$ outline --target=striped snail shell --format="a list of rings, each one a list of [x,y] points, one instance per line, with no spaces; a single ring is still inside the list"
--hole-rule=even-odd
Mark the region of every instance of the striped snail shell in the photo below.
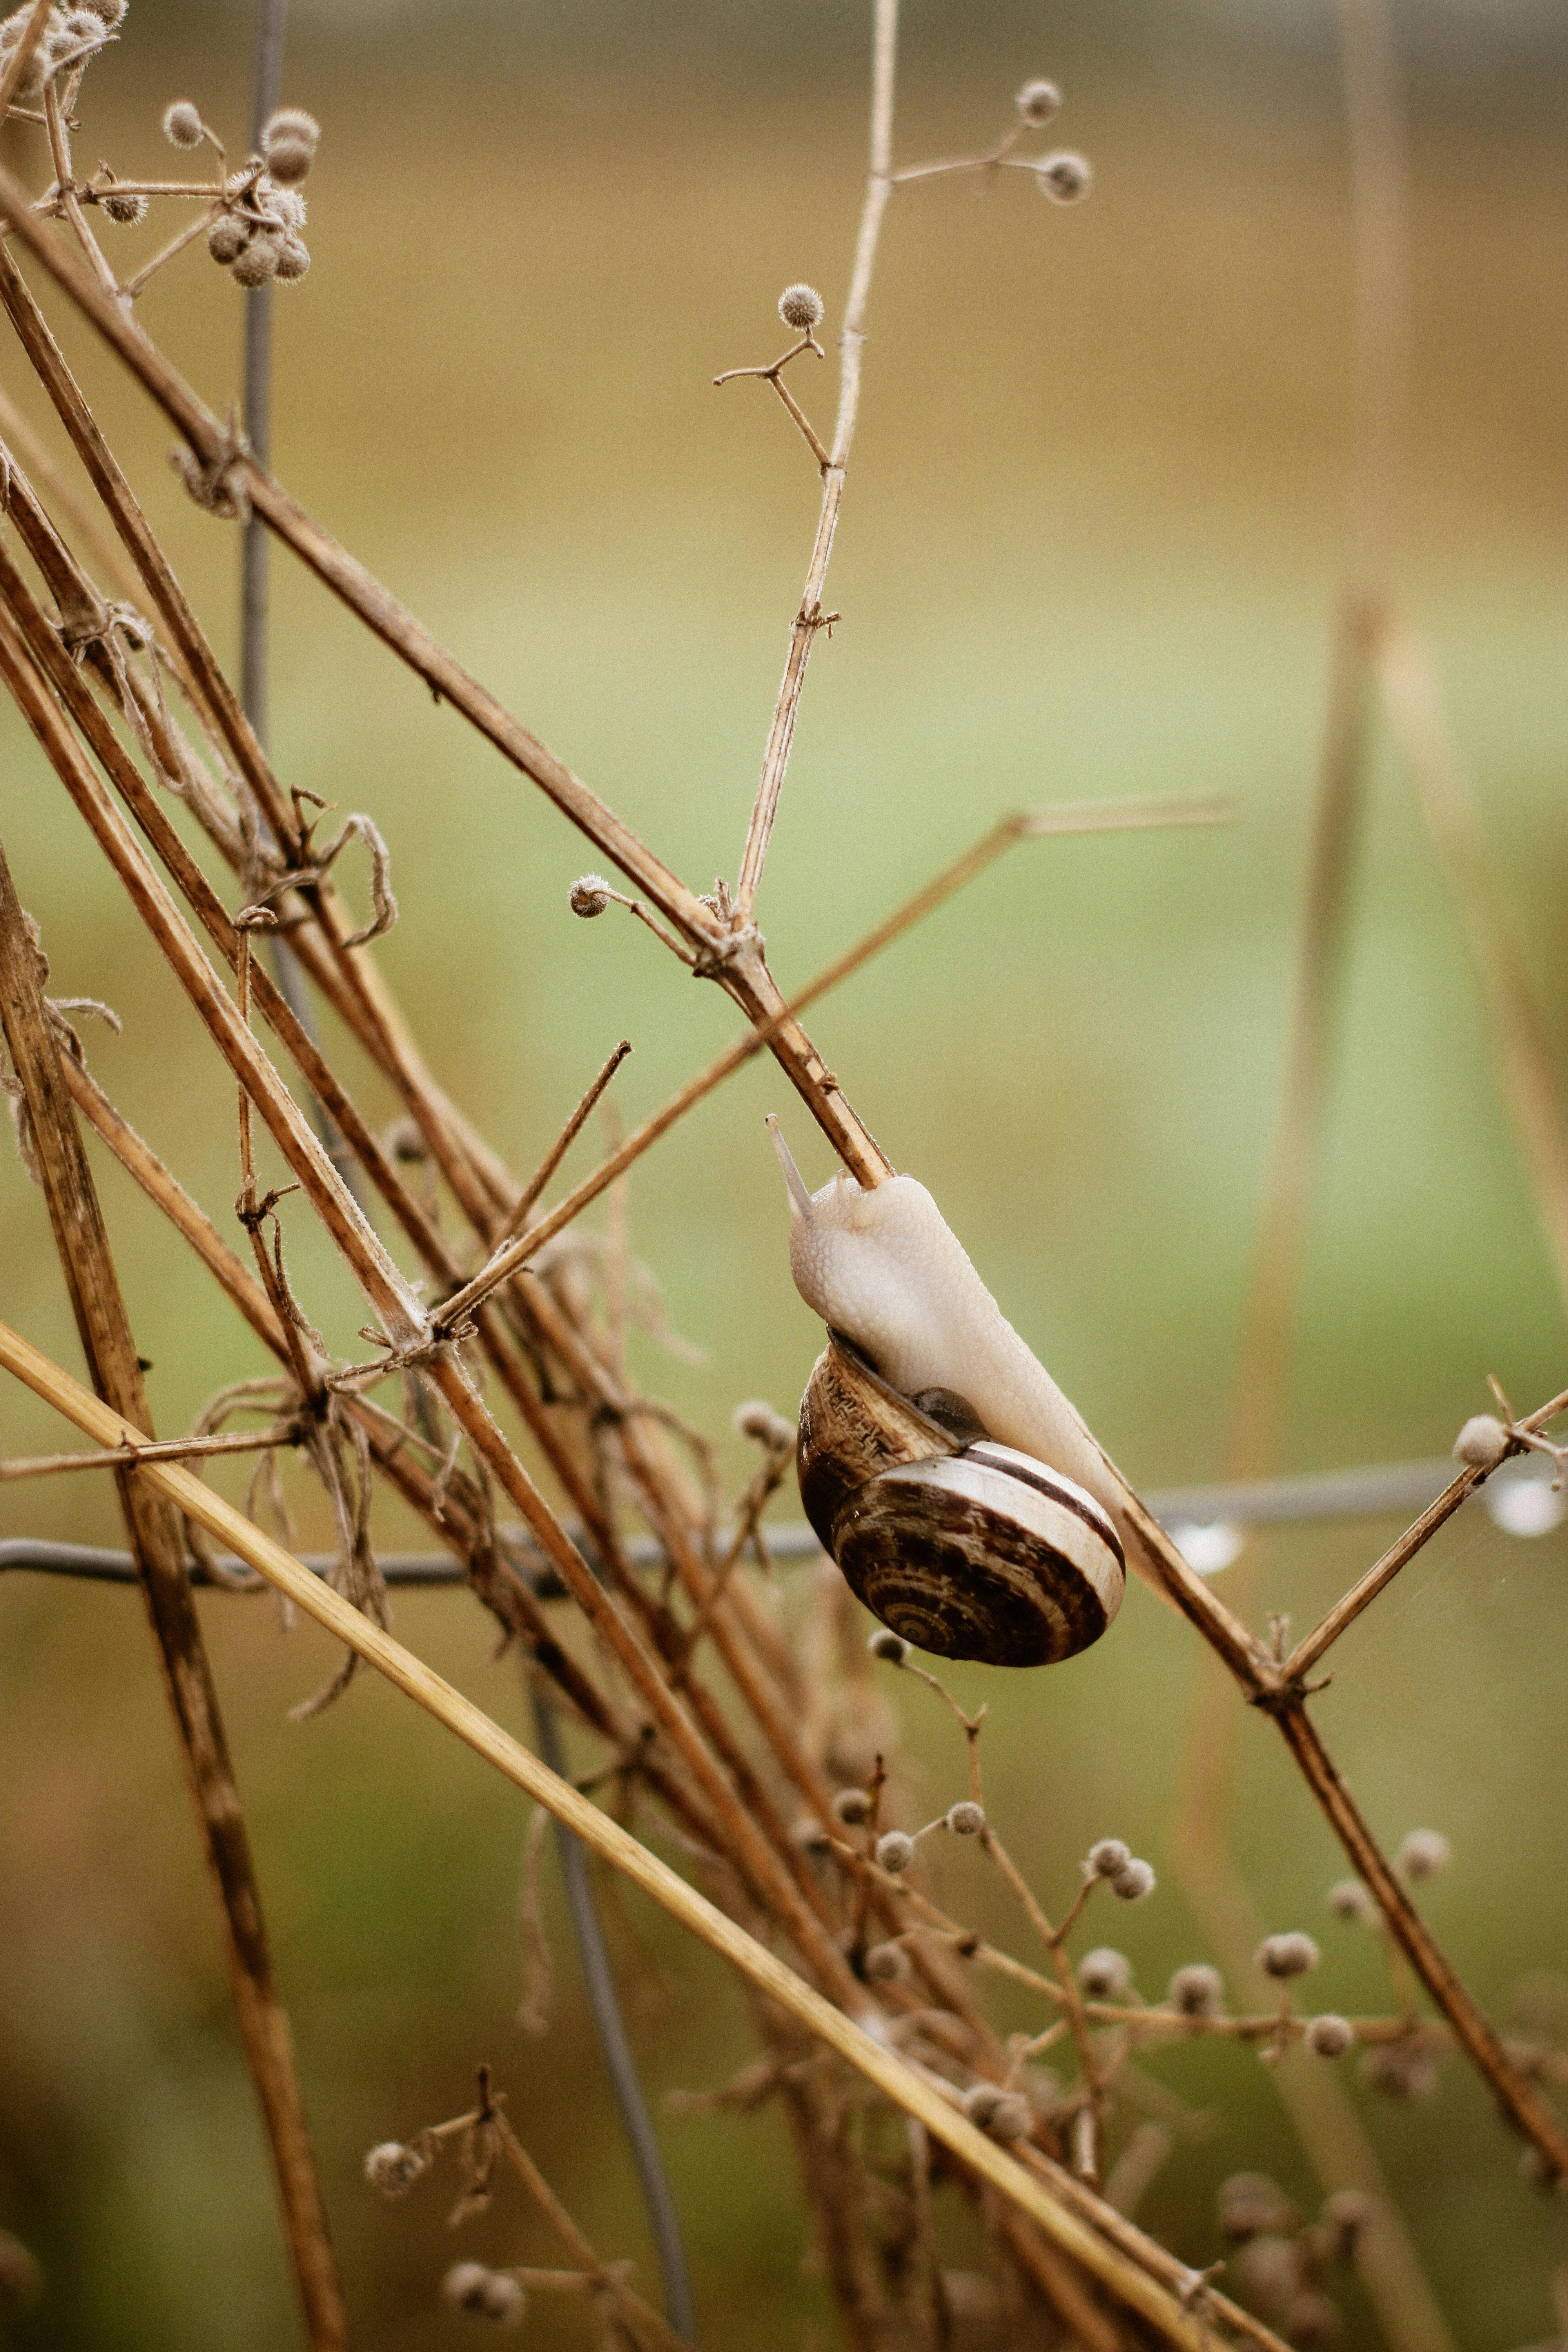
[[[867,1609],[915,1647],[941,1656],[1020,1667],[1054,1664],[1089,1646],[1105,1631],[1121,1604],[1126,1578],[1121,1543],[1107,1509],[1077,1482],[1017,1449],[991,1440],[963,1397],[937,1388],[908,1399],[883,1381],[855,1345],[832,1329],[802,1399],[797,1467],[803,1504],[816,1533]]]

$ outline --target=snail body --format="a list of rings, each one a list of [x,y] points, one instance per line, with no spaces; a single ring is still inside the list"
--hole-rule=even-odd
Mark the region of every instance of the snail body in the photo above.
[[[938,1654],[1021,1665],[1050,1663],[1089,1645],[1114,1617],[1124,1590],[1125,1560],[1116,1480],[1070,1404],[1002,1313],[923,1185],[899,1175],[868,1191],[843,1174],[812,1195],[773,1126],[790,1194],[792,1273],[800,1294],[829,1327],[829,1349],[816,1367],[802,1406],[798,1457],[803,1501],[814,1528],[867,1607],[908,1640]]]

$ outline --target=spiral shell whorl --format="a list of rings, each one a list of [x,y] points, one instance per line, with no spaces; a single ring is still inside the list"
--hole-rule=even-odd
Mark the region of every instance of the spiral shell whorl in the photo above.
[[[1019,1667],[1056,1663],[1095,1642],[1115,1614],[1125,1585],[1121,1548],[1111,1520],[1098,1501],[1067,1476],[1016,1450],[984,1439],[963,1445],[919,1405],[890,1388],[835,1333],[802,1399],[798,1460],[803,1503],[813,1527],[859,1599],[882,1622],[922,1650],[938,1655]]]

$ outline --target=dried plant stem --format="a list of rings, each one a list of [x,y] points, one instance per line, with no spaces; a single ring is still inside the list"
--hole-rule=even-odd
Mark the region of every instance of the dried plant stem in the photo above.
[[[273,1978],[259,1895],[219,1706],[184,1566],[179,1523],[139,1472],[117,1472],[126,1521],[160,1654],[225,1928],[238,2022],[268,2135],[296,2278],[313,2347],[323,2352],[347,2346],[347,2323],[295,2066],[289,2021]],[[43,996],[38,959],[0,851],[0,1020],[24,1093],[43,1185],[85,1352],[118,1435],[112,1450],[121,1454],[153,1433],[139,1363],[92,1179],[61,1076],[61,1059]]]
[[[499,2137],[508,2160],[580,2268],[613,2298],[614,2306],[623,2306],[638,2329],[659,2352],[685,2352],[686,2341],[649,2305],[607,2269],[520,2141],[504,2112],[495,2107],[488,2117]]]
[[[622,1040],[607,1058],[539,1165],[496,1235],[496,1244],[509,1241],[522,1232],[531,1211],[570,1147],[632,1048],[629,1040]]]
[[[1466,1468],[1350,1591],[1289,1656],[1282,1673],[1289,1685],[1299,1687],[1331,1645],[1482,1483],[1488,1474]],[[1525,1430],[1541,1431],[1568,1408],[1567,1390],[1525,1418],[1519,1425]]]
[[[784,672],[770,727],[759,783],[746,835],[735,896],[736,927],[750,925],[789,757],[798,708],[813,643],[823,623],[822,598],[858,414],[866,314],[881,226],[891,187],[892,141],[899,14],[898,0],[875,0],[868,178],[840,343],[839,404],[831,449],[822,453],[823,491],[817,528],[798,613],[792,626]]]
[[[1037,2221],[1049,2238],[1184,2352],[1214,2352],[1213,2328],[1182,2307],[1163,2280],[1173,2260],[1096,2200],[1090,2209],[1021,2164],[970,2124],[960,2109],[569,1785],[561,1780],[413,1654],[180,1465],[152,1463],[132,1474],[174,1503],[497,1769],[805,2025],[976,2173]],[[15,1375],[97,1443],[115,1447],[136,1435],[121,1415],[93,1397],[7,1326],[0,1323],[0,1368]]]
[[[262,1054],[181,919],[175,906],[113,806],[103,794],[8,614],[0,617],[0,672],[58,772],[69,777],[79,806],[91,813],[101,845],[114,844],[114,860],[126,878],[142,917],[232,1069],[259,1109],[277,1142],[395,1339],[402,1345],[424,1337],[424,1317],[417,1301],[345,1187],[270,1062]]]
[[[53,1475],[75,1471],[132,1465],[144,1458],[177,1459],[255,1453],[298,1442],[299,1432],[296,1424],[287,1423],[253,1434],[204,1436],[158,1442],[116,1453],[68,1454],[0,1460],[0,1482]]]

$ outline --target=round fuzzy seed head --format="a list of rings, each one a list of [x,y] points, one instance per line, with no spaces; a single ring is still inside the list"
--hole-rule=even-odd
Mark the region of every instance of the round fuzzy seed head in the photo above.
[[[107,27],[95,12],[83,6],[70,11],[58,26],[52,37],[62,50],[75,57],[101,46],[107,38]]]
[[[294,189],[277,185],[263,178],[254,191],[254,199],[268,219],[289,233],[297,235],[303,231],[308,213],[306,200]]]
[[[1076,203],[1087,195],[1092,184],[1092,171],[1087,160],[1078,153],[1065,151],[1043,159],[1037,170],[1037,179],[1042,194],[1051,202],[1062,205]]]
[[[978,2081],[963,2095],[963,2109],[968,2119],[982,2128],[985,2127],[1004,2095],[996,2085],[987,2081]]]
[[[985,1828],[985,1815],[982,1805],[972,1801],[960,1801],[950,1809],[945,1818],[948,1830],[955,1834],[967,1837],[979,1835]]]
[[[389,2141],[374,2147],[364,2159],[364,2174],[369,2184],[386,2199],[395,2200],[405,2194],[428,2167],[428,2159],[418,2148]]]
[[[804,1853],[819,1855],[826,1853],[830,1849],[831,1841],[829,1833],[822,1822],[811,1817],[804,1817],[795,1823],[791,1832],[792,1842]]]
[[[611,902],[613,894],[611,885],[602,877],[595,874],[586,874],[574,882],[569,894],[569,904],[574,914],[584,919],[601,917]]]
[[[149,208],[149,200],[144,194],[110,194],[102,199],[102,209],[110,220],[121,226],[136,226],[146,218]]]
[[[876,1982],[891,1984],[906,1980],[911,1973],[911,1963],[902,1945],[889,1941],[872,1946],[866,1952],[864,1965],[868,1979]]]
[[[207,235],[207,248],[214,260],[226,267],[234,262],[248,242],[252,232],[250,224],[231,214],[224,214],[213,222]]]
[[[1221,2186],[1215,2204],[1220,2229],[1229,2238],[1239,2241],[1260,2234],[1285,2232],[1295,2227],[1299,2217],[1281,2189],[1268,2176],[1247,2171],[1229,2177]]]
[[[1492,1414],[1480,1414],[1469,1418],[1462,1426],[1453,1446],[1454,1457],[1464,1465],[1489,1470],[1497,1467],[1508,1450],[1509,1435],[1500,1421]]]
[[[796,1426],[765,1400],[753,1399],[742,1402],[735,1411],[734,1425],[738,1433],[781,1453],[792,1450],[796,1443]]]
[[[1033,2123],[1033,2113],[1029,2101],[1018,2093],[1008,2093],[999,2095],[987,2118],[984,2127],[995,2139],[1005,2142],[1019,2140],[1028,2136]]]
[[[875,1847],[875,1859],[879,1867],[890,1874],[897,1874],[908,1870],[913,1861],[915,1850],[914,1839],[904,1832],[891,1830],[879,1837]]]
[[[820,294],[811,286],[803,282],[787,286],[778,299],[778,312],[784,323],[802,333],[813,331],[820,323],[824,315],[824,304]]]
[[[313,158],[313,152],[299,141],[280,138],[275,141],[268,154],[268,169],[274,180],[282,184],[293,185],[308,175]]]
[[[1017,91],[1016,100],[1019,121],[1034,129],[1043,127],[1052,120],[1059,110],[1062,102],[1060,89],[1047,79],[1035,79],[1026,82]]]
[[[111,31],[118,28],[127,14],[128,0],[81,0],[81,6],[97,17],[105,28]]]
[[[163,116],[163,129],[165,138],[176,148],[188,150],[200,146],[204,133],[204,127],[199,111],[194,103],[188,100],[178,100],[170,104]]]
[[[237,282],[249,289],[264,285],[277,275],[284,241],[280,236],[270,230],[256,230],[232,264],[232,274]]]
[[[868,1649],[872,1657],[896,1666],[903,1666],[910,1654],[910,1644],[900,1635],[888,1629],[878,1629],[868,1637]]]
[[[442,2291],[445,2299],[458,2308],[476,2309],[490,2275],[485,2266],[474,2262],[464,2262],[450,2268],[443,2279]]]
[[[1363,2054],[1359,2070],[1363,2080],[1372,2088],[1396,2101],[1414,2104],[1429,2096],[1436,2087],[1438,2071],[1435,2054],[1416,2040],[1409,2039],[1401,2042],[1373,2045]]]
[[[1153,1891],[1157,1878],[1152,1866],[1146,1860],[1132,1858],[1110,1878],[1111,1892],[1121,1900],[1131,1903],[1142,1900]]]
[[[1127,1992],[1131,1980],[1131,1967],[1125,1956],[1111,1948],[1096,1948],[1082,1957],[1076,1970],[1078,1981],[1082,1990],[1093,2000],[1110,2000]]]
[[[1209,1964],[1194,1963],[1179,1968],[1170,1979],[1167,1995],[1170,2004],[1185,2015],[1203,2018],[1215,2017],[1223,2013],[1224,1986],[1219,1972]]]
[[[1267,1937],[1258,1949],[1257,1964],[1266,1974],[1279,1979],[1288,1979],[1309,1972],[1317,1966],[1320,1958],[1319,1948],[1310,1937],[1299,1930]]]
[[[846,1826],[857,1826],[864,1823],[870,1816],[871,1799],[866,1790],[857,1786],[839,1790],[833,1798],[832,1810],[837,1821]]]
[[[1086,1859],[1085,1868],[1089,1874],[1110,1878],[1125,1868],[1132,1858],[1129,1847],[1119,1839],[1102,1839],[1092,1845]]]
[[[316,156],[320,139],[320,126],[314,119],[301,109],[285,108],[275,112],[262,131],[261,151],[274,179],[289,185],[305,178]]]
[[[1365,1924],[1375,1916],[1377,1907],[1369,1889],[1359,1879],[1345,1879],[1336,1883],[1329,1891],[1327,1900],[1334,1916],[1348,1923]]]
[[[275,273],[279,282],[298,283],[310,271],[310,256],[303,242],[296,236],[287,235],[282,237],[279,248]]]
[[[1354,2032],[1349,2021],[1341,2016],[1330,2013],[1314,2017],[1308,2025],[1305,2038],[1309,2048],[1321,2056],[1331,2059],[1342,2057],[1354,2043]]]
[[[1434,1876],[1446,1867],[1451,1857],[1450,1842],[1440,1832],[1427,1829],[1419,1829],[1410,1832],[1404,1841],[1396,1857],[1396,1864],[1409,1880],[1419,1882]]]
[[[521,2283],[505,2273],[490,2273],[475,2304],[471,2306],[482,2316],[504,2329],[515,2329],[521,2326],[526,2307],[526,2296]]]

